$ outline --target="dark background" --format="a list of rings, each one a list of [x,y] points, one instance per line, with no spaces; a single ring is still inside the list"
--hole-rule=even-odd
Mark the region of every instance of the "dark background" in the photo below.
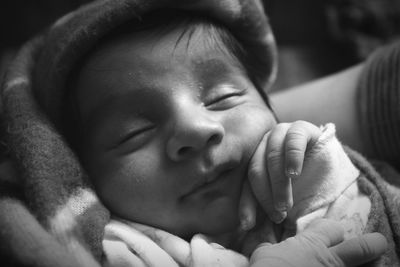
[[[266,10],[275,33],[280,53],[279,60],[280,64],[278,78],[273,90],[288,87],[332,73],[362,61],[377,47],[398,38],[400,30],[400,0],[264,0]],[[0,10],[0,75],[2,74],[20,46],[26,41],[59,17],[89,0],[2,0]]]

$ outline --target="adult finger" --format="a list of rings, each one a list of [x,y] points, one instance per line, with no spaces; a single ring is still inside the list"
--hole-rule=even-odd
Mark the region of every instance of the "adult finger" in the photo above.
[[[294,178],[300,175],[302,171],[304,159],[307,148],[312,146],[316,142],[321,134],[319,128],[312,124],[304,121],[295,121],[288,130],[286,134],[285,145],[285,171],[288,177]]]
[[[303,232],[300,236],[305,236],[309,239],[321,241],[326,247],[334,246],[338,244],[344,240],[344,230],[340,223],[336,221],[324,219],[319,219],[310,223]]]
[[[354,266],[366,263],[382,255],[386,251],[387,247],[387,242],[385,238],[382,234],[378,233],[370,233],[343,242],[331,248],[330,247],[331,252],[339,258],[344,264],[344,266]]]
[[[266,213],[270,216],[274,213],[275,209],[273,205],[272,193],[269,180],[266,162],[265,157],[267,142],[269,133],[264,135],[264,136],[257,147],[249,163],[248,172],[248,180],[252,190],[258,202]]]
[[[271,219],[275,222],[280,223],[286,216],[288,211],[293,205],[292,187],[290,178],[286,176],[284,169],[285,137],[290,125],[290,124],[283,123],[277,125],[271,132],[268,139],[266,153],[266,158],[271,189],[273,197],[274,206],[277,212]]]
[[[188,242],[177,236],[160,229],[155,228],[150,226],[140,224],[132,222],[125,222],[129,225],[134,229],[139,231],[146,236],[150,237],[150,239],[156,242],[158,246],[162,248],[165,252],[181,265],[186,265],[190,260],[190,246]],[[128,238],[128,235],[125,235],[124,238]]]
[[[240,226],[241,230],[247,231],[251,229],[255,226],[256,222],[256,217],[257,203],[249,185],[249,182],[246,180],[243,185],[239,203],[239,214]]]

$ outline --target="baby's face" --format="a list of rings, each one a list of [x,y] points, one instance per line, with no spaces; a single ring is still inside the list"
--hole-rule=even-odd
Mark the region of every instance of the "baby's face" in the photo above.
[[[246,178],[249,160],[262,137],[275,123],[274,117],[236,59],[221,50],[209,40],[204,42],[201,30],[196,30],[188,42],[188,34],[181,35],[183,29],[179,27],[161,36],[147,32],[108,44],[93,55],[83,67],[77,86],[77,95],[84,134],[82,156],[86,168],[100,198],[112,213],[126,219],[162,228],[184,237],[197,233],[220,234],[233,230],[238,224],[238,203],[242,184]]]

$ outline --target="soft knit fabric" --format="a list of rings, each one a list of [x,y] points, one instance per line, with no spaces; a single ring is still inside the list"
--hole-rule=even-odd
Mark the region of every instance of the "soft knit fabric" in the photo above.
[[[333,37],[344,43],[349,44],[353,47],[355,54],[358,58],[363,60],[367,58],[371,52],[378,47],[391,41],[398,40],[400,35],[400,31],[398,18],[400,13],[400,2],[396,0],[342,0],[331,0],[326,3],[326,13],[329,25],[328,29],[330,30]]]
[[[391,167],[385,163],[379,162],[375,162],[380,168],[386,179],[392,181],[389,185],[370,163],[358,153],[347,148],[347,153],[355,165],[363,174],[358,181],[360,190],[368,196],[372,203],[367,225],[363,232],[380,232],[387,238],[389,247],[384,256],[371,263],[363,265],[366,266],[400,266],[400,189],[400,174]],[[386,176],[389,172],[390,176]]]
[[[365,68],[360,78],[358,91],[359,97],[358,106],[359,104],[359,117],[361,121],[363,131],[363,135],[367,144],[371,144],[370,150],[370,154],[375,155],[377,158],[388,162],[400,170],[400,68],[400,41],[381,48],[372,54],[366,63]]]

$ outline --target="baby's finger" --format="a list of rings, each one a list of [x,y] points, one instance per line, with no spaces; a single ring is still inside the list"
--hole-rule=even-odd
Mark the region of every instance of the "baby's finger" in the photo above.
[[[248,172],[248,177],[249,183],[254,194],[258,202],[266,213],[270,216],[275,210],[273,204],[272,193],[271,189],[267,170],[267,166],[265,158],[266,149],[269,133],[264,135],[264,136],[253,155],[249,163]]]
[[[256,208],[257,204],[253,194],[250,188],[248,181],[245,181],[243,186],[241,195],[239,203],[239,214],[240,226],[241,230],[247,231],[251,229],[255,226],[256,222]]]
[[[270,178],[270,184],[273,197],[273,201],[276,211],[271,217],[272,221],[279,223],[285,219],[287,212],[293,205],[292,188],[290,178],[286,176],[284,169],[285,137],[290,125],[290,124],[283,123],[277,125],[270,133],[267,144],[266,157],[268,169],[268,173]]]
[[[285,144],[285,172],[288,177],[293,178],[300,175],[302,171],[304,159],[307,148],[312,146],[318,139],[321,134],[319,128],[312,124],[304,121],[295,121],[292,125],[288,130],[286,135]]]

